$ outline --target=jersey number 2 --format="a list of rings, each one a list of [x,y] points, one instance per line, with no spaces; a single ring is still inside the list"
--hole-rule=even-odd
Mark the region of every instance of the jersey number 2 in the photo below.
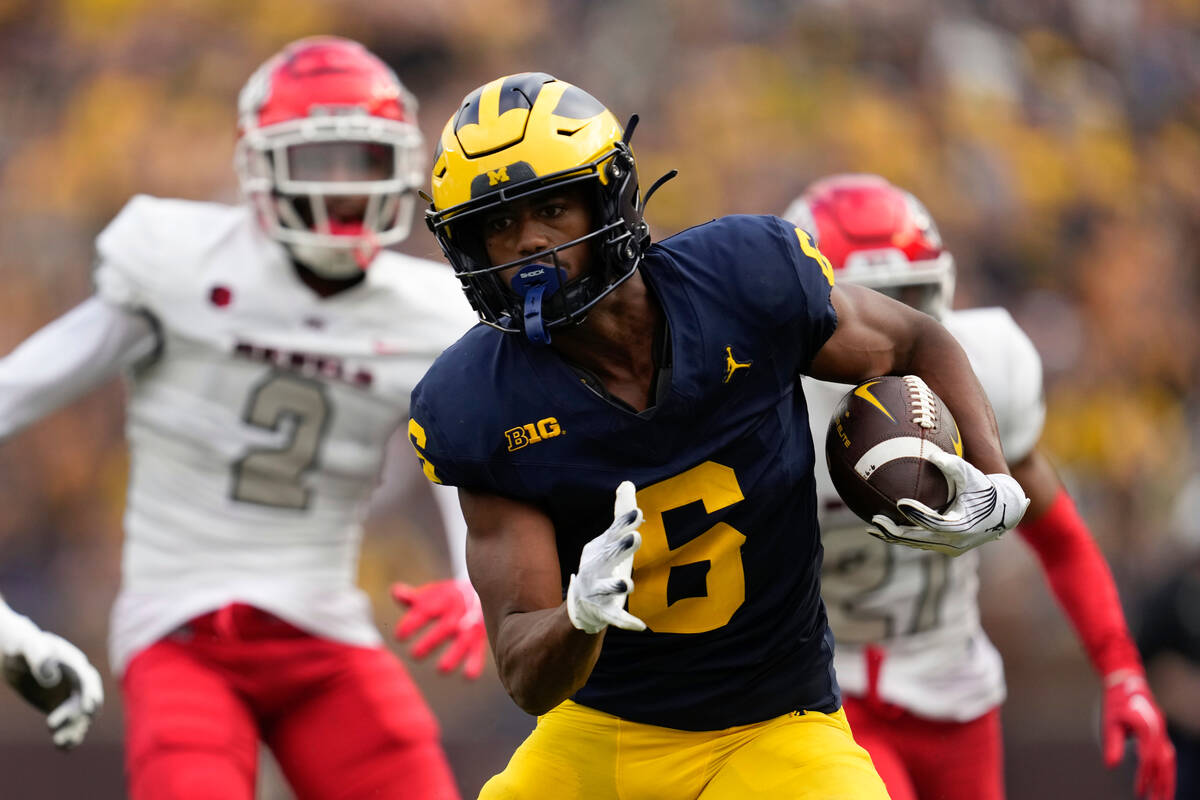
[[[314,465],[329,414],[329,405],[323,385],[288,375],[276,373],[269,376],[252,391],[244,417],[247,424],[277,432],[285,425],[289,432],[287,440],[280,448],[251,450],[233,466],[233,499],[240,501],[281,508],[304,509],[308,506],[310,490],[301,483],[304,473]]]
[[[710,514],[744,500],[733,469],[714,462],[704,462],[689,470],[637,491],[637,501],[646,518],[640,528],[643,544],[634,557],[633,575],[634,589],[629,596],[628,611],[643,620],[654,632],[691,634],[707,632],[724,626],[745,600],[745,579],[741,555],[745,535],[722,521],[684,544],[671,549],[664,520],[664,512],[702,501],[705,512]],[[704,576],[706,595],[669,600],[668,590],[672,569],[693,566],[703,567],[705,561],[709,566]]]

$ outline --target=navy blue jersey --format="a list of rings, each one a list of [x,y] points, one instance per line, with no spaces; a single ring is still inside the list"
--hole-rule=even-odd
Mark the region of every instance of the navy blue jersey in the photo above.
[[[584,545],[612,523],[614,490],[623,479],[633,481],[645,519],[627,609],[648,624],[645,633],[609,628],[598,663],[574,701],[637,722],[691,730],[712,730],[756,722],[799,709],[834,711],[841,703],[831,666],[832,642],[819,592],[821,549],[815,512],[814,455],[804,397],[796,379],[836,327],[830,296],[832,271],[802,232],[776,217],[730,216],[693,228],[649,248],[640,271],[664,310],[670,344],[670,377],[652,408],[639,413],[596,392],[555,350],[479,325],[443,353],[413,392],[410,434],[431,480],[526,501],[541,508],[554,521],[564,588]]]

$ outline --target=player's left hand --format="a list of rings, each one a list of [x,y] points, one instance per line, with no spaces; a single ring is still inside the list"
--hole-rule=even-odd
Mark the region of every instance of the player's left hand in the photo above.
[[[402,583],[394,583],[391,588],[392,599],[408,609],[394,629],[395,639],[405,641],[428,623],[434,623],[413,646],[411,652],[414,658],[422,659],[448,639],[452,642],[437,662],[437,669],[444,674],[452,674],[461,664],[465,678],[475,680],[481,675],[485,661],[487,641],[480,601],[468,580],[446,579],[415,587]]]
[[[1150,800],[1170,800],[1174,797],[1176,772],[1175,751],[1167,735],[1165,721],[1149,690],[1144,675],[1135,670],[1119,670],[1106,676],[1102,713],[1102,730],[1104,758],[1110,769],[1120,762],[1127,737],[1136,741],[1139,762],[1135,783],[1135,791],[1138,797]]]
[[[953,500],[945,512],[939,512],[914,499],[897,500],[897,509],[912,522],[912,526],[899,525],[881,514],[874,517],[872,534],[884,539],[909,546],[956,555],[979,546],[998,537],[1018,524],[1030,502],[1021,486],[1009,474],[985,474],[964,458],[936,449],[928,458],[945,474]]]

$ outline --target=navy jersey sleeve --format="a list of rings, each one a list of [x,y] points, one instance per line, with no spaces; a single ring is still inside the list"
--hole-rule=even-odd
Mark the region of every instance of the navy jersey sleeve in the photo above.
[[[707,300],[740,318],[740,323],[772,342],[777,351],[787,347],[787,359],[794,368],[793,374],[804,372],[839,323],[828,295],[833,288],[833,268],[804,231],[776,216],[731,215],[684,231],[661,243],[661,247],[683,271],[694,277],[694,291],[717,294]]]
[[[831,264],[819,250],[808,233],[781,218],[771,218],[780,233],[785,256],[796,278],[795,293],[789,296],[790,308],[781,309],[781,317],[791,339],[798,347],[797,357],[798,372],[805,372],[814,357],[835,330],[838,321],[831,300],[831,291],[834,284],[834,273]]]
[[[787,359],[794,368],[793,374],[806,371],[813,358],[834,331],[837,321],[830,297],[834,278],[832,267],[804,231],[776,216],[730,215],[669,238],[663,244],[685,271],[693,274],[721,296],[714,303],[742,311],[743,322],[774,343],[777,349],[788,348]]]
[[[447,426],[447,419],[454,416],[454,409],[439,407],[438,398],[451,396],[439,392],[424,379],[414,390],[411,397],[408,436],[426,477],[434,483],[479,490],[491,489],[486,462],[472,456],[472,449],[455,441],[455,430]],[[442,415],[442,411],[450,411],[449,418]]]

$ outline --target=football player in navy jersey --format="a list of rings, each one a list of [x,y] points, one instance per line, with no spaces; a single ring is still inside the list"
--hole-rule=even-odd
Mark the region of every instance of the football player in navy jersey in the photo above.
[[[961,495],[943,514],[924,517],[927,527],[884,525],[874,533],[924,547],[954,551],[989,540],[1017,524],[1028,501],[1006,469],[990,407],[960,347],[933,319],[865,288],[834,288],[832,269],[805,232],[775,217],[726,216],[651,246],[629,134],[600,102],[577,87],[538,72],[498,78],[469,94],[444,129],[434,160],[429,222],[482,322],[444,352],[413,392],[409,433],[431,481],[457,486],[468,529],[468,561],[503,684],[521,708],[540,717],[535,730],[481,798],[886,798],[886,790],[847,726],[831,664],[833,643],[818,590],[821,550],[816,521],[813,447],[799,374],[853,383],[880,374],[919,374],[947,402],[959,423],[969,459],[953,461]],[[975,514],[962,498],[983,500]]]

